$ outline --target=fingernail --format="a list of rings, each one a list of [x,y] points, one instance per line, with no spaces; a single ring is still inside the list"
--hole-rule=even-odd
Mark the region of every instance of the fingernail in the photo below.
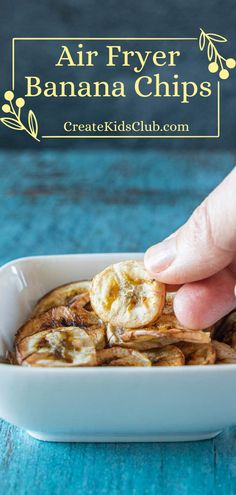
[[[169,267],[175,259],[176,255],[176,241],[174,236],[170,237],[172,238],[168,238],[156,245],[149,248],[145,255],[145,265],[147,269],[152,272],[157,273],[163,271]]]

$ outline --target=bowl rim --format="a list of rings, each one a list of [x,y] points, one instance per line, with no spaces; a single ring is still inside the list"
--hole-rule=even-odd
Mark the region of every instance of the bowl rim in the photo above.
[[[215,373],[219,371],[221,373],[227,370],[230,371],[236,370],[236,363],[215,365],[216,364],[208,365],[175,366],[149,367],[141,367],[143,366],[131,367],[127,366],[121,367],[92,366],[74,367],[33,367],[23,366],[5,363],[0,363],[0,373],[2,369],[15,370],[20,371],[20,373],[47,373],[59,373],[73,374],[77,373],[84,374],[118,374],[131,373],[135,375],[140,373],[153,374],[165,374],[166,372],[170,374],[190,374],[198,372],[203,373]]]
[[[10,260],[0,266],[0,272],[14,264],[18,264],[22,262],[31,262],[45,259],[60,258],[73,258],[85,256],[98,257],[110,256],[109,257],[124,255],[131,256],[135,257],[135,256],[139,257],[144,256],[144,252],[133,252],[121,251],[119,252],[115,251],[113,252],[107,252],[101,253],[101,252],[71,253],[56,254],[42,255],[38,255],[24,256]]]

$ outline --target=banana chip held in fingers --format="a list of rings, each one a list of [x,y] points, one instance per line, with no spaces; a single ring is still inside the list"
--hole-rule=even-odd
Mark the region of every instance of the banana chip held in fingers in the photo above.
[[[74,282],[67,284],[61,286],[51,291],[42,297],[36,305],[31,314],[31,318],[39,315],[47,311],[51,308],[61,306],[69,306],[77,301],[77,304],[84,306],[90,302],[89,291],[91,286],[91,282],[86,280],[87,281],[82,281]]]
[[[150,278],[142,262],[134,261],[125,261],[110,266],[93,278],[92,282],[90,296],[93,309],[100,317],[104,322],[131,328],[147,325],[156,320],[161,313],[165,302],[165,285]]]
[[[16,355],[18,363],[24,366],[48,366],[61,367],[92,366],[96,366],[96,354],[95,347],[91,339],[84,330],[77,327],[60,327],[58,328],[45,330],[31,336],[27,337],[20,341],[16,348]]]
[[[151,362],[146,355],[144,355],[132,349],[126,349],[117,347],[115,348],[110,348],[97,351],[97,361],[99,366],[151,366]]]

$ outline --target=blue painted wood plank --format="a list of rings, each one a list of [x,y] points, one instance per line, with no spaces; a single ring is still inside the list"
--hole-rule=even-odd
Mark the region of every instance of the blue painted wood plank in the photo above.
[[[192,493],[196,495],[234,495],[236,486],[236,427],[226,431],[215,440],[200,442],[160,444],[55,444],[36,441],[20,430],[2,421],[0,433],[1,438],[0,451],[0,493],[11,495],[19,494],[24,495],[34,495],[43,494],[47,495],[102,494],[116,495],[121,494],[146,495],[188,495]]]
[[[209,154],[205,153],[187,154],[152,152],[117,152],[111,151],[91,153],[59,152],[50,151],[39,153],[0,153],[0,195],[1,199],[0,216],[1,229],[0,262],[2,263],[14,257],[25,256],[33,254],[108,251],[140,251],[169,234],[182,223],[196,206],[234,165],[234,154]]]
[[[117,151],[69,152],[52,150],[39,152],[0,152],[0,264],[17,257],[36,254],[109,251],[140,251],[169,234],[183,222],[197,205],[234,165],[234,155],[230,153],[175,153],[148,151]],[[236,491],[236,427],[226,431],[214,440],[202,442],[177,444],[63,444],[41,443],[31,438],[24,432],[2,421],[0,425],[0,494],[9,495],[70,495],[74,494],[131,495],[225,495],[234,495]]]

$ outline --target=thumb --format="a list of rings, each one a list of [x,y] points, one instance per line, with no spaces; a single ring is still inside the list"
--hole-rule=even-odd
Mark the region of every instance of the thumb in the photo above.
[[[236,166],[224,180],[205,200],[193,213],[187,222],[174,234],[162,242],[148,249],[145,255],[145,265],[148,271],[156,278],[160,281],[170,284],[181,284],[199,280],[209,277],[232,263],[236,253]]]

